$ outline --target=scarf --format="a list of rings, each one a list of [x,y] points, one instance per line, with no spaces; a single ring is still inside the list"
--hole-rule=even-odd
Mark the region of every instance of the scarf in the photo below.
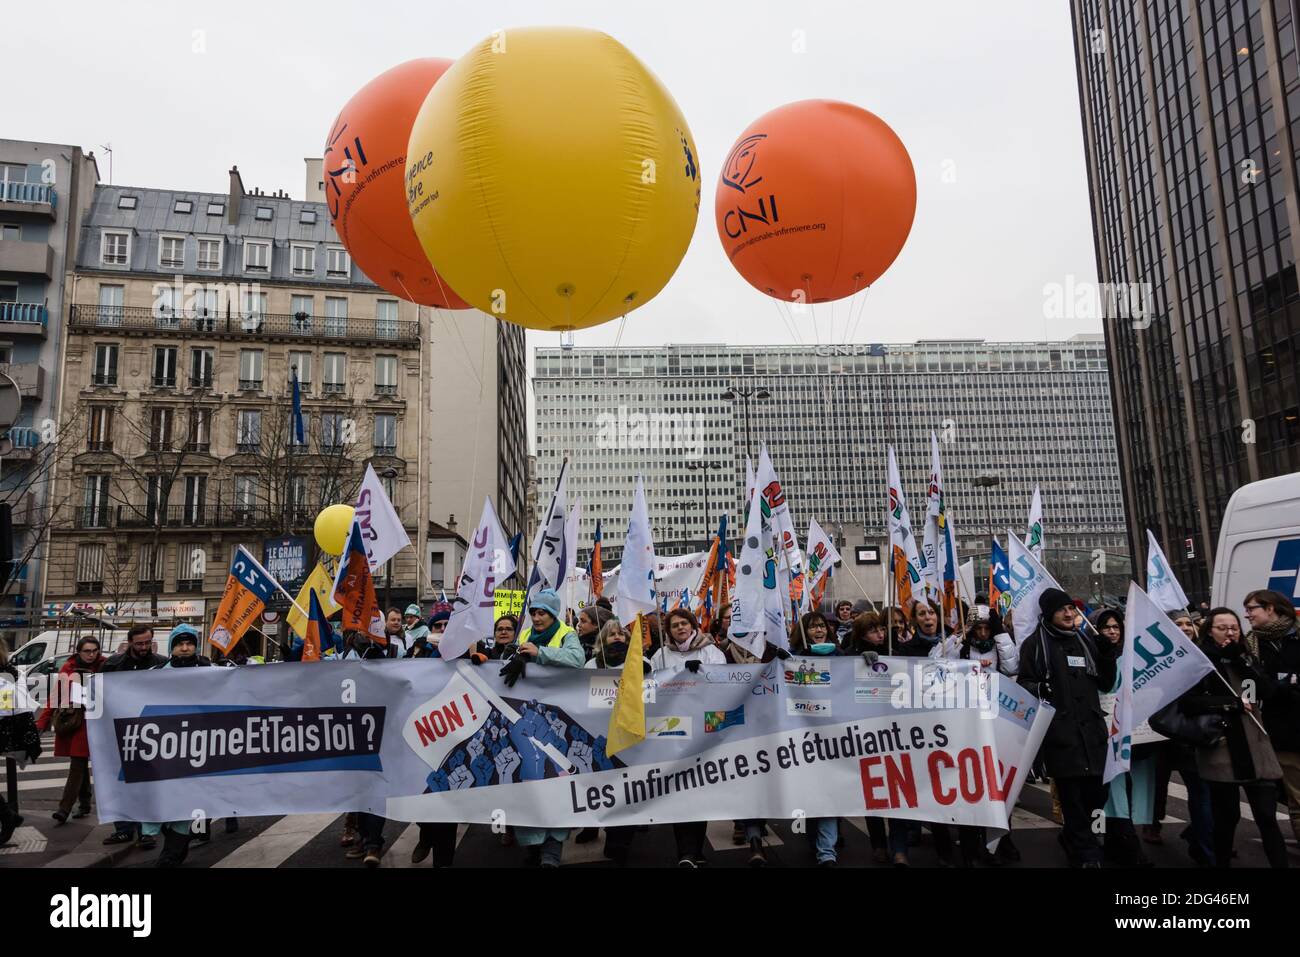
[[[1259,646],[1262,641],[1279,642],[1289,637],[1296,638],[1296,624],[1294,620],[1279,616],[1277,620],[1254,628],[1245,638],[1246,645],[1250,654],[1255,657],[1259,657]]]
[[[685,643],[678,643],[675,639],[669,638],[672,649],[680,653],[685,653],[697,650],[710,643],[712,637],[697,630],[695,630]]]
[[[549,643],[554,637],[560,626],[560,621],[556,618],[550,627],[540,633],[535,631],[529,636],[529,640],[535,645],[540,647]]]

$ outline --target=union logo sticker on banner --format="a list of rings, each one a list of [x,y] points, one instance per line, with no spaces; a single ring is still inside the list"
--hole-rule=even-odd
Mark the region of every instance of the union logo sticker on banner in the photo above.
[[[793,716],[807,716],[832,717],[832,703],[826,700],[788,697],[786,701],[786,713]]]
[[[689,738],[693,737],[693,718],[689,716],[662,716],[658,717],[647,717],[646,728],[646,738],[670,737]]]
[[[621,676],[595,676],[590,679],[588,699],[588,707],[595,709],[613,709]],[[652,678],[647,677],[643,682],[642,699],[644,704],[652,704],[656,703],[657,682]]]
[[[439,769],[447,754],[459,744],[475,734],[486,722],[492,711],[492,704],[458,674],[449,680],[442,692],[423,703],[408,716],[403,725],[403,738],[425,763],[435,770]]]

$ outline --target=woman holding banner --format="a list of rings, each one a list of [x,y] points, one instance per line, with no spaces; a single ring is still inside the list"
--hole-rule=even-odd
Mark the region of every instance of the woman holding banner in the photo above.
[[[561,621],[561,600],[556,590],[547,588],[539,591],[532,597],[528,611],[532,624],[520,634],[518,651],[502,672],[517,671],[521,676],[526,665],[550,667],[581,668],[585,662],[585,653],[575,631]],[[530,864],[535,852],[537,864],[544,868],[559,868],[564,844],[569,834],[569,829],[531,826],[517,826],[516,839],[520,845],[529,849]],[[507,678],[507,684],[513,684],[513,679]]]
[[[101,654],[99,640],[92,636],[84,636],[77,643],[76,653],[69,658],[60,669],[59,676],[45,707],[36,722],[37,729],[43,732],[53,724],[55,732],[54,756],[69,758],[69,770],[63,793],[53,817],[58,824],[65,823],[70,814],[77,819],[85,817],[91,813],[91,785],[89,769],[89,751],[83,704],[73,700],[72,687],[82,685],[87,676],[99,672],[107,659]],[[72,813],[74,801],[78,809]],[[52,707],[57,700],[59,708]]]

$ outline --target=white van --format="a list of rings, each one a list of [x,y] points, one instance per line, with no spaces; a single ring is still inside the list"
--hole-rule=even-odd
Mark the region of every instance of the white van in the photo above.
[[[1219,540],[1212,586],[1212,606],[1227,607],[1241,614],[1245,596],[1255,589],[1269,589],[1285,595],[1300,605],[1300,476],[1299,472],[1244,485],[1233,494],[1225,511]]]
[[[19,678],[25,681],[28,691],[38,704],[43,704],[47,697],[52,680],[75,650],[77,640],[87,636],[97,638],[101,644],[101,653],[107,656],[115,653],[118,646],[126,640],[126,630],[109,630],[88,626],[77,630],[49,630],[41,632],[13,652],[9,660],[19,673]]]

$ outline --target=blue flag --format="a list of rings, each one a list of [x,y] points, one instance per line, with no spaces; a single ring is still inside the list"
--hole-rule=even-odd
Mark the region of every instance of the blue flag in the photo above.
[[[294,428],[297,444],[305,444],[305,432],[301,401],[301,390],[296,368],[292,372],[292,405],[294,420]]]

